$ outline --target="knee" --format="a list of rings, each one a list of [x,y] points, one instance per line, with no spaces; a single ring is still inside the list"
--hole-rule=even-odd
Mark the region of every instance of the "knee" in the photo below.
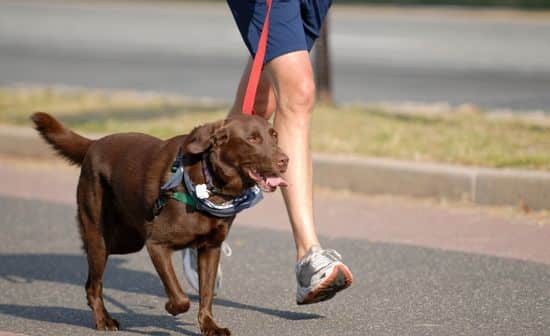
[[[302,79],[287,91],[285,95],[283,92],[279,99],[281,102],[281,112],[286,113],[291,113],[295,115],[309,116],[312,111],[315,101],[316,88],[313,79]]]

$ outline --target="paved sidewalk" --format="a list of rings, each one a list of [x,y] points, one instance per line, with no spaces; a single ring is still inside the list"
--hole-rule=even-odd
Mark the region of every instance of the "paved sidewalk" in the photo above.
[[[525,335],[534,336],[545,335],[550,328],[550,258],[547,245],[550,237],[550,226],[538,225],[530,217],[506,218],[506,211],[453,205],[446,206],[396,199],[364,197],[322,191],[316,193],[316,214],[324,245],[337,249],[354,272],[354,285],[329,302],[308,306],[295,306],[294,251],[284,209],[278,195],[269,196],[261,205],[240,215],[229,236],[234,256],[223,259],[224,279],[223,289],[214,305],[215,317],[237,335],[411,335]],[[78,171],[61,163],[21,162],[0,158],[0,293],[0,330],[39,336],[78,335],[99,335],[91,326],[91,314],[85,302],[83,286],[86,275],[86,262],[81,250],[75,221],[74,190]],[[165,294],[145,250],[135,254],[110,257],[104,281],[106,306],[121,323],[122,329],[117,335],[196,335],[197,295],[191,292],[192,308],[187,314],[175,318],[164,312]],[[177,273],[181,275],[181,259],[177,253],[174,260]]]
[[[531,215],[522,215],[518,209],[481,207],[456,203],[443,204],[428,200],[422,201],[404,198],[388,197],[375,197],[321,189],[316,192],[315,213],[319,233],[334,238],[367,239],[373,241],[390,242],[485,254],[541,262],[550,264],[550,216],[544,212],[536,212]],[[61,160],[49,161],[15,160],[0,157],[0,195],[12,196],[29,199],[36,199],[74,206],[78,169],[69,166]],[[279,193],[267,195],[265,200],[256,207],[239,214],[236,225],[244,225],[260,229],[264,228],[285,231],[290,230],[283,201]]]
[[[326,243],[341,252],[354,274],[354,284],[329,302],[305,306],[295,305],[295,281],[293,271],[293,245],[289,234],[268,229],[253,229],[240,220],[230,233],[229,242],[233,248],[233,256],[222,260],[224,275],[223,290],[215,300],[213,310],[218,321],[240,336],[275,335],[333,336],[398,335],[465,335],[472,336],[503,335],[542,336],[550,329],[550,265],[495,257],[355,239],[325,239]],[[36,336],[57,336],[62,335],[97,336],[98,332],[93,329],[90,310],[86,305],[84,290],[87,268],[74,222],[74,208],[70,206],[0,197],[0,212],[9,215],[0,219],[3,230],[0,240],[0,329]],[[159,279],[146,252],[110,257],[104,280],[104,295],[107,308],[121,324],[122,330],[116,335],[199,335],[196,323],[198,297],[183,284],[193,303],[189,312],[175,318],[163,311],[166,298]],[[181,274],[181,257],[176,253],[174,260],[177,274]]]

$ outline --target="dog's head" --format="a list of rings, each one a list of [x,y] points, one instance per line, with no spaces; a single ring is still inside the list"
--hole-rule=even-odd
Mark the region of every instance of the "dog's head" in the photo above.
[[[277,133],[268,121],[261,117],[238,115],[225,120],[207,124],[197,127],[190,133],[184,146],[184,151],[193,154],[198,154],[210,150],[210,159],[215,175],[225,183],[223,189],[229,192],[238,193],[244,189],[256,184],[264,191],[272,192],[279,186],[287,186],[286,182],[280,175],[286,171],[289,158],[278,146]]]

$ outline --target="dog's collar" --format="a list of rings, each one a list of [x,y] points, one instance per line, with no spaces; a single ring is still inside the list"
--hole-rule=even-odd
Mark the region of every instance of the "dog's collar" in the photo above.
[[[243,210],[251,207],[260,202],[263,198],[263,194],[260,188],[256,185],[247,189],[238,196],[230,200],[220,204],[214,203],[207,198],[212,194],[218,194],[217,190],[212,183],[212,177],[208,170],[206,158],[204,153],[203,156],[203,173],[205,176],[206,184],[202,184],[194,185],[189,175],[185,170],[183,164],[184,156],[179,152],[171,168],[172,176],[161,188],[161,195],[155,202],[153,211],[155,216],[159,214],[162,209],[169,199],[174,199],[195,208],[200,211],[205,212],[216,217],[231,217]],[[170,191],[183,184],[187,192]]]
[[[205,151],[202,155],[202,161],[201,161],[203,177],[205,179],[206,190],[209,194],[215,194],[220,196],[229,197],[233,197],[233,195],[229,195],[225,193],[215,185],[215,177],[212,171],[212,167],[210,157],[211,151]],[[199,193],[204,191],[205,187],[200,187],[201,189]],[[198,187],[202,185],[196,186]]]

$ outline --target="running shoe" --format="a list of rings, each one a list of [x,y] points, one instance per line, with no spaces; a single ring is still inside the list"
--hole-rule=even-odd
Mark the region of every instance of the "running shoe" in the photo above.
[[[298,305],[310,304],[327,300],[332,298],[340,291],[350,286],[353,280],[352,274],[346,265],[341,262],[342,258],[340,254],[334,250],[330,249],[323,249],[319,246],[315,246],[310,249],[306,255],[297,262],[296,266],[297,290],[296,300]]]

